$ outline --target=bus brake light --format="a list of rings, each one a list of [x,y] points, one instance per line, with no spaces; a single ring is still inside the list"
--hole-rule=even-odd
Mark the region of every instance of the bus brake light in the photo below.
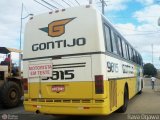
[[[95,75],[95,93],[98,94],[103,94],[104,92],[104,86],[103,79],[103,75]]]
[[[24,77],[23,82],[24,93],[28,93],[28,80],[29,79],[25,78]]]

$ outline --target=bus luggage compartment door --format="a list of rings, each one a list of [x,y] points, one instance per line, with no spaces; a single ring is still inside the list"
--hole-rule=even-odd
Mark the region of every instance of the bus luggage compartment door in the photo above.
[[[92,91],[93,93],[93,83],[91,73],[91,57],[89,56],[80,56],[78,57],[69,57],[60,59],[56,59],[51,62],[53,62],[52,73],[52,77],[43,78],[41,81],[41,90],[42,98],[65,99],[72,99],[70,98],[77,99],[81,99],[92,98],[93,96]]]

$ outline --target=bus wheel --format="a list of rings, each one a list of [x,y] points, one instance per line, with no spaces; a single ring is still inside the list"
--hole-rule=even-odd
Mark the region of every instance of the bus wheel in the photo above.
[[[139,95],[142,94],[142,88],[138,93]]]
[[[143,82],[142,80],[141,83],[141,89],[138,93],[139,95],[142,94]]]
[[[125,86],[124,93],[124,102],[123,106],[121,106],[118,110],[118,112],[122,113],[126,112],[129,99],[128,92],[127,86],[126,88]]]

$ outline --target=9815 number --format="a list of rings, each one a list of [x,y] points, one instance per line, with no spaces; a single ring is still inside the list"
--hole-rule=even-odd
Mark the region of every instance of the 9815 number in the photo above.
[[[74,70],[65,70],[63,71],[53,71],[52,73],[52,77],[48,77],[45,79],[45,78],[41,80],[47,80],[49,79],[56,80],[60,80],[58,79],[62,80],[73,79],[75,77],[74,72]]]

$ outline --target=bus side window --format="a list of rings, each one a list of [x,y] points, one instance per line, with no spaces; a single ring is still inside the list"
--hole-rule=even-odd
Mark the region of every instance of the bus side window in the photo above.
[[[122,48],[121,38],[118,36],[117,35],[117,40],[119,53],[121,57],[123,57]]]
[[[137,59],[135,50],[133,50],[133,54],[134,62],[137,63]]]
[[[112,52],[116,54],[118,54],[117,46],[117,42],[115,33],[111,30],[111,34],[112,46]]]
[[[133,56],[132,50],[130,46],[129,47],[129,52],[130,60],[132,60]]]
[[[106,45],[105,46],[107,51],[111,52],[111,43],[110,34],[110,30],[108,26],[104,25],[105,33],[105,37]]]
[[[139,60],[139,65],[143,65],[140,63],[142,63],[140,54],[138,52]]]
[[[124,41],[125,40],[122,40],[122,44],[123,56],[125,58],[127,58],[126,51],[126,45]]]
[[[132,55],[131,59],[134,63],[134,53],[132,48],[131,47]]]
[[[140,63],[142,67],[143,65],[143,61],[141,55],[140,57]]]
[[[136,50],[135,53],[135,61],[138,65],[138,60]]]
[[[141,67],[143,64],[140,53],[139,55],[140,63]]]
[[[137,64],[139,64],[139,57],[137,51],[136,53],[137,57],[136,55],[137,59]]]
[[[128,60],[129,58],[129,53],[128,48],[128,44],[126,44],[126,54]]]

